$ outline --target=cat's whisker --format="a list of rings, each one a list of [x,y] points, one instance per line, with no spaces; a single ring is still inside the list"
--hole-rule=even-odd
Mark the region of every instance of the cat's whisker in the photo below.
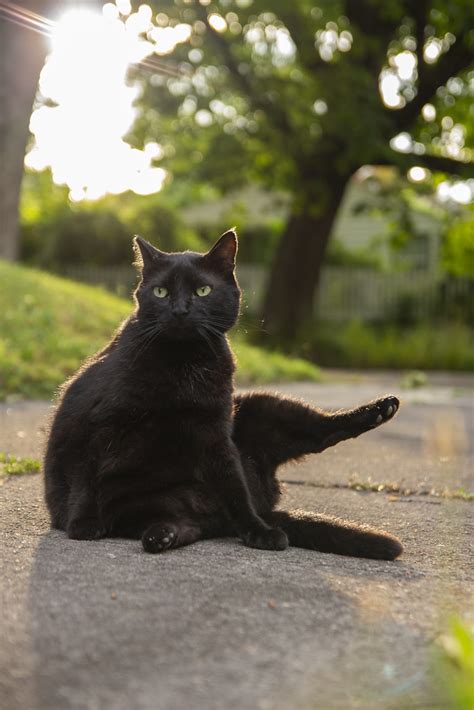
[[[203,327],[198,327],[198,331],[201,336],[202,336],[206,343],[214,354],[216,354],[216,351],[214,346],[205,327],[201,326]]]
[[[152,325],[154,326],[149,326],[138,331],[135,339],[127,344],[127,350],[132,351],[136,351],[137,345],[141,345],[148,337],[150,335],[155,332],[156,325]]]
[[[154,324],[141,332],[140,346],[136,352],[132,363],[135,363],[138,358],[152,343],[163,331],[163,328]]]

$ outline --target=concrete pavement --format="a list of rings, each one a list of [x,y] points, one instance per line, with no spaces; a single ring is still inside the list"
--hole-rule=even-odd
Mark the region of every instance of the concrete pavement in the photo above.
[[[403,407],[393,423],[280,472],[288,483],[283,507],[302,507],[373,524],[400,535],[406,549],[402,558],[394,563],[353,559],[296,549],[278,553],[246,549],[236,540],[207,541],[159,556],[145,555],[135,541],[76,542],[48,529],[40,475],[11,478],[0,486],[2,557],[2,640],[0,650],[0,707],[4,710],[130,710],[247,710],[407,708],[407,702],[430,708],[429,656],[431,645],[450,613],[469,609],[474,589],[472,562],[474,503],[426,493],[473,490],[473,379],[465,378],[461,384],[449,380],[427,389],[402,393]],[[21,403],[0,406],[0,450],[23,455],[38,455],[47,404]],[[397,380],[388,376],[340,384],[275,386],[323,406],[334,408],[355,404],[390,391],[399,394]],[[405,489],[405,495],[358,491],[347,486],[354,474],[362,481],[399,482]]]

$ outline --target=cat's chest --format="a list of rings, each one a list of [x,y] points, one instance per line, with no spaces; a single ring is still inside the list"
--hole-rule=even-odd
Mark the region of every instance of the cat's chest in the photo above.
[[[156,407],[139,413],[131,430],[130,444],[139,451],[148,468],[172,470],[179,469],[184,472],[199,467],[199,463],[207,451],[229,436],[231,428],[231,413],[230,408],[219,403],[208,407],[188,402],[186,406],[169,404]],[[125,433],[125,439],[130,438]]]
[[[161,431],[161,437],[171,432],[184,435],[193,433],[202,427],[208,427],[226,419],[230,419],[232,404],[232,383],[202,369],[182,368],[168,377],[160,377],[154,381],[142,383],[141,387],[135,388],[129,398],[129,412],[131,419],[138,423],[142,431],[157,433]]]
[[[185,365],[149,373],[136,381],[130,392],[130,396],[137,406],[159,415],[161,411],[171,409],[180,409],[184,410],[201,407],[205,409],[231,396],[232,386],[230,373],[224,373],[212,367]]]

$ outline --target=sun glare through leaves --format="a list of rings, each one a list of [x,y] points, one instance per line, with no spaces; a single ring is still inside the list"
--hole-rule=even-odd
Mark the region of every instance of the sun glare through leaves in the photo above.
[[[160,163],[164,151],[158,143],[149,143],[139,150],[126,142],[139,111],[136,105],[142,89],[140,82],[127,83],[130,66],[151,70],[150,84],[183,98],[176,117],[190,117],[203,132],[220,123],[224,133],[258,133],[258,112],[246,113],[245,104],[237,98],[234,105],[227,95],[213,94],[212,80],[223,69],[208,63],[204,46],[199,49],[204,34],[225,35],[242,46],[251,58],[256,76],[270,76],[270,69],[285,82],[301,82],[298,51],[290,31],[273,12],[264,12],[245,21],[240,9],[252,4],[247,0],[239,0],[237,12],[208,10],[207,23],[183,12],[180,21],[172,20],[163,12],[154,13],[149,5],[116,0],[94,11],[84,0],[59,18],[44,18],[34,13],[36,30],[51,36],[51,51],[41,74],[36,105],[31,118],[30,128],[35,140],[25,159],[26,166],[34,170],[51,169],[54,183],[68,185],[71,201],[98,199],[108,193],[119,194],[129,190],[142,195],[159,192],[169,175]],[[431,36],[426,39],[422,52],[416,50],[416,39],[410,35],[387,51],[387,60],[379,75],[380,100],[390,110],[399,111],[416,97],[421,64],[435,64],[457,39],[448,31],[442,37]],[[341,17],[336,21],[327,21],[314,33],[314,52],[321,64],[348,61],[357,47],[357,35],[353,35],[348,17]],[[439,120],[441,131],[430,140],[439,154],[464,163],[470,160],[471,152],[466,145],[466,127],[449,116],[440,117],[438,104],[426,103],[420,111],[425,125]],[[310,136],[324,141],[323,126],[338,106],[325,96],[324,87],[308,100],[307,111],[312,117]],[[423,156],[430,145],[405,130],[391,138],[390,145],[397,152]],[[468,190],[472,200],[472,182],[462,188],[460,182],[450,185],[446,182],[436,189],[442,199],[466,203]],[[190,42],[185,70],[172,70],[163,58],[172,53],[179,44]],[[445,103],[467,90],[462,79],[453,76],[441,90],[448,92]],[[417,166],[407,175],[412,182],[424,182],[430,174]],[[310,17],[319,22],[323,14],[321,8],[313,7]],[[249,69],[245,62],[239,65],[244,73]],[[200,4],[206,7],[211,3],[200,0]]]
[[[189,39],[190,27],[184,24],[171,28],[153,27],[151,7],[142,4],[133,14],[130,3],[124,0],[104,5],[102,12],[79,7],[68,12],[54,23],[51,36],[51,52],[41,73],[37,105],[31,117],[30,128],[36,141],[24,160],[27,167],[37,170],[51,168],[54,182],[69,186],[71,200],[98,199],[108,193],[118,194],[128,190],[144,195],[160,191],[166,178],[166,171],[156,164],[161,155],[161,147],[155,143],[146,145],[144,150],[133,149],[124,139],[134,122],[137,112],[134,104],[141,88],[128,85],[126,79],[130,65],[148,61],[149,56],[170,54],[177,44]]]

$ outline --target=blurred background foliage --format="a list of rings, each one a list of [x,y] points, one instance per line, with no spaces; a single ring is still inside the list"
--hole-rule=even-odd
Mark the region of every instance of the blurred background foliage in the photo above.
[[[142,197],[129,192],[124,195],[109,195],[98,201],[73,203],[68,198],[68,188],[53,184],[49,170],[42,173],[26,173],[24,180],[20,229],[21,257],[26,263],[52,269],[68,265],[122,266],[130,264],[132,259],[131,235],[136,233],[148,236],[158,234],[161,248],[167,251],[191,249],[200,251],[206,244],[196,231],[186,226],[179,217],[179,211],[168,204],[162,195]]]
[[[126,80],[134,92],[134,119],[123,137],[136,156],[151,155],[151,167],[162,172],[160,186],[146,194],[124,189],[105,195],[72,185],[56,166],[33,170],[27,155],[19,213],[19,256],[24,263],[127,293],[134,282],[130,237],[137,232],[166,250],[204,250],[231,224],[239,230],[239,276],[245,292],[244,315],[248,339],[335,366],[472,368],[474,276],[473,168],[474,7],[470,0],[317,0],[163,0],[147,3],[95,0],[86,6],[107,15],[145,49],[143,61],[131,62]],[[39,146],[38,116],[55,110],[60,100],[44,79],[36,98],[27,152],[31,158]],[[39,4],[52,18],[71,4],[46,0]],[[87,16],[74,28],[75,36],[87,30]],[[104,149],[94,142],[94,156]],[[102,118],[96,114],[97,133]]]
[[[239,259],[244,263],[271,266],[275,251],[285,225],[283,213],[265,216],[256,223],[249,217],[247,208],[237,193],[229,209],[212,211],[213,204],[220,204],[222,194],[211,187],[207,190],[193,184],[169,185],[162,192],[149,196],[138,196],[130,192],[118,196],[110,195],[98,200],[73,203],[68,198],[68,187],[54,184],[49,169],[42,172],[26,171],[23,182],[20,218],[20,257],[25,263],[51,269],[70,265],[125,266],[131,262],[130,236],[136,233],[155,241],[164,251],[205,250],[228,226],[235,226],[240,236]],[[329,245],[324,264],[348,267],[365,267],[378,270],[402,270],[412,266],[406,259],[407,247],[415,248],[418,241],[420,250],[427,254],[426,240],[434,236],[426,233],[426,226],[417,224],[418,215],[428,215],[433,222],[435,235],[440,240],[436,266],[440,274],[474,278],[474,234],[473,205],[441,204],[435,199],[432,186],[414,186],[405,178],[396,176],[388,187],[376,177],[369,180],[372,184],[364,198],[347,211],[346,218],[353,221],[363,215],[369,223],[374,216],[383,218],[383,229],[365,246],[352,246],[350,236],[342,239],[336,234]],[[192,206],[203,202],[211,212],[205,222],[192,223]]]

